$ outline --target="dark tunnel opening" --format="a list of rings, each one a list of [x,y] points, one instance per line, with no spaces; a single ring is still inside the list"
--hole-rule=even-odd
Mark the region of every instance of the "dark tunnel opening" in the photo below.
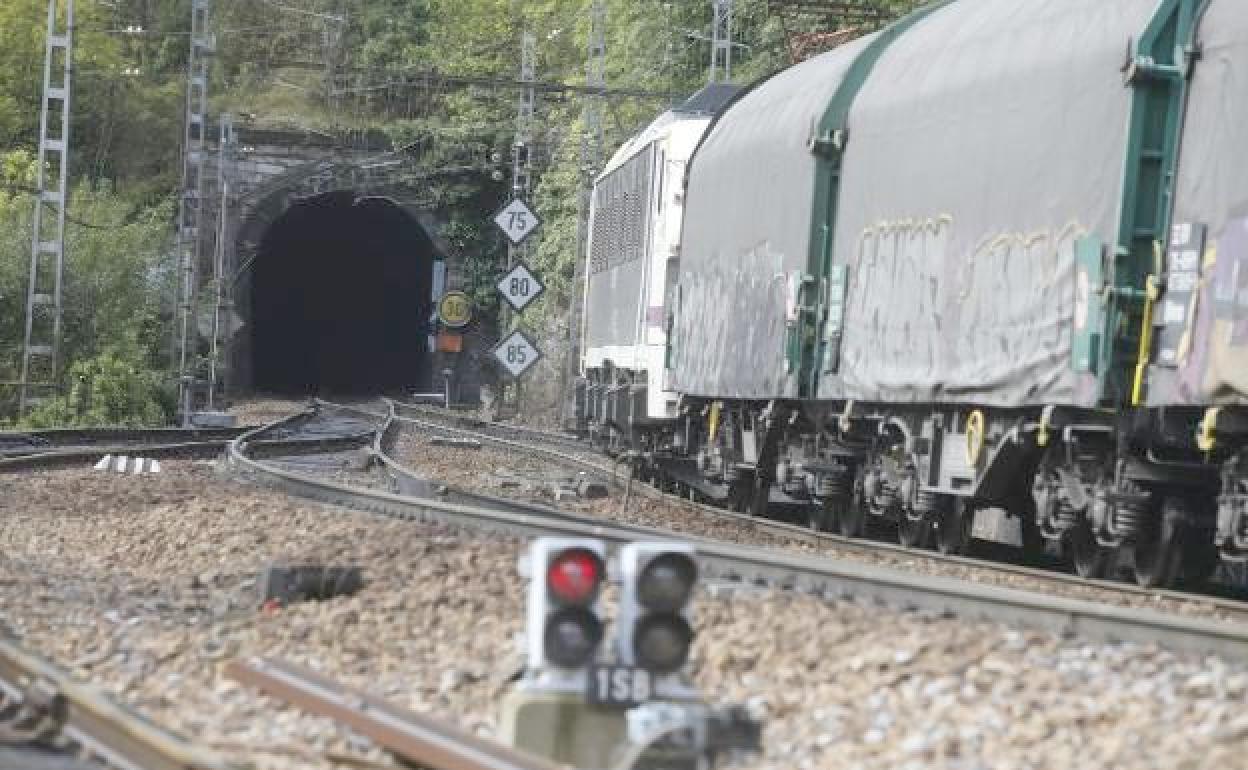
[[[381,198],[356,198],[352,192],[334,192],[301,201],[294,205],[265,232],[252,272],[250,303],[252,336],[252,386],[257,392],[293,396],[320,394],[375,394],[413,388],[426,389],[430,381],[427,327],[430,316],[433,246],[423,228],[394,202]]]

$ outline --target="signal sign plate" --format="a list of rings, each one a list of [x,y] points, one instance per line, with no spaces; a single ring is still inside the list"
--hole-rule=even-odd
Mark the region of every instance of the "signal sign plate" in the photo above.
[[[501,209],[494,219],[496,224],[514,245],[519,245],[529,237],[541,224],[540,220],[523,199],[516,198]]]
[[[631,708],[654,698],[654,677],[649,671],[631,666],[615,665],[590,665],[587,681],[587,699],[591,704],[619,708]]]
[[[522,263],[517,265],[499,281],[496,287],[499,293],[512,307],[516,312],[521,312],[544,292],[544,284]]]
[[[541,359],[541,354],[535,344],[522,332],[518,330],[513,332],[500,343],[493,351],[494,357],[513,378],[519,378]]]
[[[467,294],[461,291],[452,291],[444,294],[438,304],[438,312],[439,320],[446,326],[453,329],[458,329],[466,326],[472,321],[472,303]]]

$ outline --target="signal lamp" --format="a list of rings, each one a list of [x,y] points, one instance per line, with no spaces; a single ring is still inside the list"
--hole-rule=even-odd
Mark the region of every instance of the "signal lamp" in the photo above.
[[[675,672],[687,661],[692,645],[694,633],[687,620],[678,614],[666,613],[648,614],[640,619],[634,629],[632,644],[636,664],[642,668],[661,674]]]
[[[592,603],[597,598],[605,572],[603,562],[600,556],[587,548],[572,548],[558,553],[551,562],[547,574],[547,586],[552,599],[563,604],[583,606]]]
[[[697,565],[688,554],[676,552],[667,552],[659,555],[645,565],[637,579],[637,599],[645,608],[655,612],[675,612],[689,602],[697,579]]]
[[[591,661],[603,637],[603,626],[601,621],[594,613],[583,607],[566,607],[557,611],[547,619],[543,641],[543,651],[547,660],[557,666],[565,668],[577,668]]]

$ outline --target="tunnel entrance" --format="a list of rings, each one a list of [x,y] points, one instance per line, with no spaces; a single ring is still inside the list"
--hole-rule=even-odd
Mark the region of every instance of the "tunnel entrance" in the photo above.
[[[431,314],[433,243],[418,222],[388,198],[358,198],[347,190],[317,196],[294,203],[265,233],[252,269],[250,299],[252,387],[258,392],[292,396],[319,394],[374,394],[409,389],[427,389],[429,383],[428,320]]]

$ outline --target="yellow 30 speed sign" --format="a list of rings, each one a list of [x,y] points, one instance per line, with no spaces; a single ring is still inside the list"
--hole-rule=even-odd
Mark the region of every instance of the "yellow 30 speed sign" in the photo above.
[[[467,294],[461,291],[451,291],[443,295],[438,304],[438,318],[446,326],[452,328],[461,328],[469,324],[472,319],[472,303]]]

